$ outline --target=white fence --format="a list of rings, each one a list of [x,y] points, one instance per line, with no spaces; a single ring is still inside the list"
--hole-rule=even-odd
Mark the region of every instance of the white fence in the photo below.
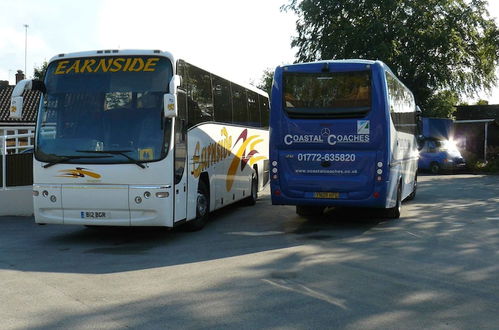
[[[19,153],[29,148],[33,148],[34,142],[34,135],[35,127],[0,127],[0,152],[2,155],[14,153]]]
[[[23,152],[33,148],[34,136],[34,127],[0,127],[0,191],[0,215],[19,216],[33,215],[32,188],[31,182],[32,178],[32,167],[31,162],[32,153],[22,154]]]

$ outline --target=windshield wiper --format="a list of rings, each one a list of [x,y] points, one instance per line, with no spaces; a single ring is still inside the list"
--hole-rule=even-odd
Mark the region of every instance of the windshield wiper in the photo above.
[[[100,151],[94,150],[76,150],[76,152],[87,153],[99,153],[115,155],[119,155],[123,156],[138,166],[144,169],[146,166],[141,162],[137,160],[126,154],[127,153],[133,151],[131,150],[98,150]]]
[[[43,165],[43,168],[47,168],[52,166],[58,164],[65,162],[69,160],[87,158],[109,158],[112,156],[59,156],[62,157],[52,162],[48,162],[48,164]]]

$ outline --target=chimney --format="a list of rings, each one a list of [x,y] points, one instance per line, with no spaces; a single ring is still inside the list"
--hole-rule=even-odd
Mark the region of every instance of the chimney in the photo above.
[[[16,80],[16,84],[20,81],[25,79],[25,76],[22,70],[17,70],[17,73],[15,75]]]

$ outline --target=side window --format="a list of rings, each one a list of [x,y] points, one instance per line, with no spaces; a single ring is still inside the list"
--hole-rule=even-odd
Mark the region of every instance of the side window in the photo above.
[[[186,83],[189,81],[186,78],[186,62],[179,60],[177,67],[177,74],[182,76],[183,81],[182,85],[178,89],[177,95],[178,109],[178,116],[175,120],[174,134],[175,144],[174,154],[175,162],[174,175],[175,173],[175,184],[180,183],[184,173],[187,151],[187,106]]]
[[[233,113],[233,123],[237,124],[246,125],[248,122],[248,112],[247,97],[245,88],[235,84],[231,84],[232,93]]]
[[[175,144],[174,155],[175,153],[175,184],[178,184],[181,180],[184,172],[185,164],[187,153],[187,131],[186,110],[187,100],[186,93],[179,89],[177,94],[178,110],[178,116],[175,120],[174,134]]]
[[[265,97],[261,95],[259,95],[259,102],[261,118],[261,126],[264,127],[268,127],[269,125],[269,105],[268,98]]]
[[[232,123],[232,106],[230,88],[230,83],[226,80],[217,76],[213,75],[212,77],[214,109],[215,115],[215,120],[219,122]]]
[[[261,127],[260,118],[260,110],[258,102],[258,94],[252,91],[248,90],[247,91],[248,108],[249,120],[249,125],[252,126],[257,127]]]
[[[415,109],[416,107],[413,95],[409,92],[410,91],[388,72],[386,72],[386,76],[388,88],[388,95],[391,117],[397,131],[405,132],[411,134],[417,134],[417,129],[416,114]]]
[[[207,72],[189,64],[186,65],[187,79],[186,85],[188,100],[188,119],[189,127],[205,121],[211,121],[214,119],[213,108],[213,100],[210,74]]]

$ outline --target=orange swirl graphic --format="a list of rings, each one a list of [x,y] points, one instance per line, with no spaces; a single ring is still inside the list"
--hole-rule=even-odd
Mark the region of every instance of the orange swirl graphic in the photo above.
[[[226,190],[230,191],[233,185],[238,167],[239,164],[240,168],[241,172],[249,161],[250,166],[259,160],[265,159],[267,158],[263,156],[259,156],[255,157],[259,152],[255,148],[255,146],[263,141],[263,139],[257,139],[260,135],[255,135],[248,137],[248,131],[246,128],[240,135],[234,143],[234,148],[240,140],[244,141],[235,154],[234,158],[231,163],[228,170],[227,174],[226,185]],[[246,156],[246,149],[250,143],[250,151]]]
[[[101,178],[101,175],[97,173],[91,171],[85,168],[76,167],[76,169],[69,169],[61,170],[58,172],[63,172],[62,174],[57,176],[57,177],[76,178],[83,178],[87,176],[98,179]]]

